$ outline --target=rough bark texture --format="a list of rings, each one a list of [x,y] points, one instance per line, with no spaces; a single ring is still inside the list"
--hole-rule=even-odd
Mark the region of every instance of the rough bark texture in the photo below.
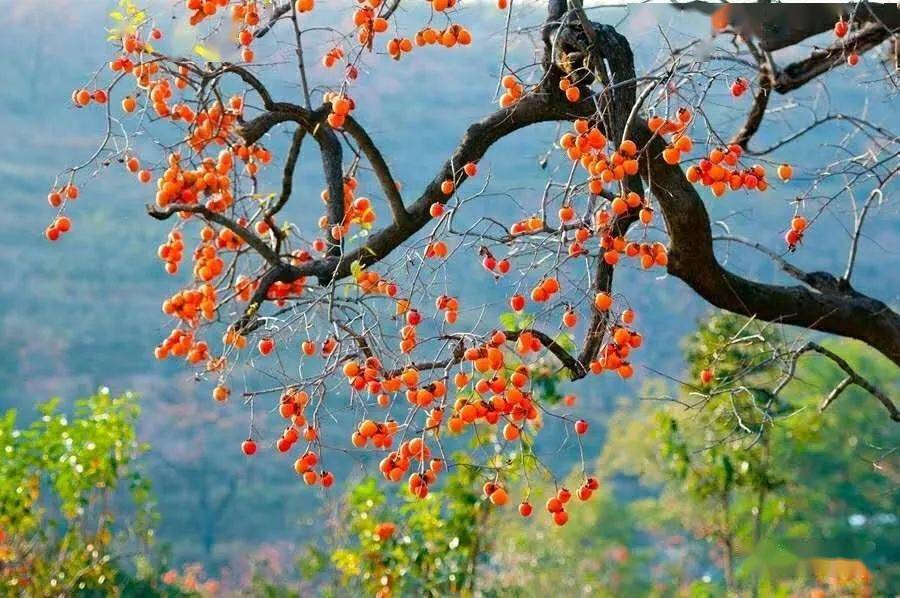
[[[820,272],[809,281],[820,288],[802,286],[780,286],[750,281],[723,268],[714,255],[709,216],[698,193],[678,166],[671,166],[657,158],[666,146],[660,138],[654,137],[643,121],[634,126],[635,141],[640,145],[648,144],[650,159],[641,161],[642,175],[652,182],[651,189],[661,205],[671,240],[668,271],[682,280],[702,297],[717,307],[764,320],[794,325],[861,340],[876,348],[900,366],[900,317],[884,303],[856,292],[851,288],[840,290],[835,278]],[[831,278],[835,284],[814,282]]]

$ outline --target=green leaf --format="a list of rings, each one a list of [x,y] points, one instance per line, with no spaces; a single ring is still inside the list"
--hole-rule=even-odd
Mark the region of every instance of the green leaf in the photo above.
[[[571,333],[566,332],[562,332],[555,337],[554,341],[564,349],[570,352],[574,351],[576,348],[574,337]]]
[[[532,327],[535,321],[535,315],[526,313],[505,312],[499,316],[499,322],[504,329],[511,330],[521,330]]]
[[[363,269],[359,261],[360,260],[356,260],[351,263],[350,271],[354,278],[358,278],[361,274]]]
[[[499,316],[499,321],[502,327],[509,330],[515,329],[517,323],[516,314],[512,312],[505,312]]]

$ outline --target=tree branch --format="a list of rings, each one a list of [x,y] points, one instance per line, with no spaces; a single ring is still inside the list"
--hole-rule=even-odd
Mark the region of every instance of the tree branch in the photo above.
[[[688,9],[706,13],[718,13],[726,18],[731,30],[749,40],[756,39],[763,51],[772,52],[798,43],[812,36],[831,30],[838,19],[852,9],[853,5],[818,3],[779,3],[763,2],[722,4],[694,1],[674,4],[678,9]],[[862,22],[879,21],[891,29],[900,26],[900,12],[893,3],[876,4],[865,2],[866,11],[857,10],[855,17]]]
[[[328,113],[330,109],[326,104],[314,111],[310,111],[295,104],[284,102],[274,102],[268,106],[267,111],[241,125],[237,132],[244,140],[246,144],[251,145],[255,143],[264,135],[277,125],[286,122],[295,122],[305,128],[308,133],[315,135]]]
[[[314,127],[313,135],[319,145],[325,179],[328,192],[328,198],[326,206],[326,213],[329,224],[333,226],[343,224],[345,214],[342,146],[339,139],[332,128],[321,123]],[[340,252],[340,240],[335,238],[329,229],[328,234],[333,246],[330,253],[336,254]]]
[[[570,373],[574,381],[582,378],[588,374],[588,369],[583,362],[571,354],[548,335],[540,331],[533,329],[518,331],[506,331],[507,340],[516,341],[522,333],[527,331],[539,340],[544,348],[553,354]]]
[[[883,392],[855,371],[846,360],[828,349],[814,342],[809,342],[793,353],[790,371],[795,371],[797,361],[804,354],[810,352],[816,352],[828,358],[844,371],[848,375],[830,393],[820,407],[820,411],[827,409],[848,386],[854,384],[862,388],[874,396],[887,410],[892,420],[900,423],[900,413],[890,398]]]
[[[408,207],[409,216],[405,221],[392,223],[371,236],[366,245],[347,255],[340,261],[334,261],[329,273],[335,280],[349,276],[352,262],[357,261],[364,266],[378,262],[431,221],[429,210],[433,203],[446,201],[446,196],[440,189],[442,181],[455,178],[459,187],[467,178],[461,166],[471,161],[478,161],[495,142],[519,129],[541,122],[571,119],[584,113],[583,106],[580,110],[558,99],[535,94],[526,96],[512,106],[501,109],[469,127],[453,154],[443,165],[436,176],[415,202]]]
[[[876,348],[895,363],[900,364],[900,316],[882,302],[852,290],[832,289],[821,283],[817,292],[801,286],[779,286],[750,281],[723,268],[714,255],[709,217],[697,191],[678,166],[670,166],[658,157],[665,148],[665,143],[651,132],[643,120],[635,128],[635,140],[649,152],[651,159],[640,162],[642,175],[649,183],[662,208],[671,241],[668,272],[681,279],[702,297],[714,305],[733,312],[858,339]]]
[[[312,112],[292,103],[278,102],[270,104],[270,109],[242,126],[238,132],[248,145],[253,144],[274,127],[282,122],[296,122],[318,142],[329,199],[327,203],[326,214],[330,225],[341,225],[344,219],[342,147],[340,141],[332,128],[324,123],[324,118],[330,109],[326,104]],[[340,244],[328,233],[333,245],[332,252],[337,252]]]
[[[637,98],[636,77],[633,54],[629,41],[611,26],[590,22],[584,10],[581,0],[570,0],[572,11],[580,26],[578,33],[569,28],[560,30],[558,34],[559,49],[555,58],[564,63],[556,65],[563,71],[571,59],[569,53],[573,50],[589,57],[585,62],[596,80],[602,81],[606,87],[599,95],[603,104],[598,108],[608,138],[623,142],[632,121],[636,116]],[[583,366],[595,358],[605,338],[609,313],[593,309],[582,350],[577,361]],[[612,288],[614,268],[598,256],[592,292],[610,292]],[[631,210],[611,223],[610,232],[614,237],[624,236],[638,217],[636,210]],[[626,188],[643,196],[643,185],[640,176],[626,178]]]
[[[146,207],[148,215],[158,220],[166,220],[176,213],[187,212],[201,215],[204,219],[219,224],[232,231],[257,252],[267,262],[273,266],[281,263],[279,257],[271,247],[255,234],[245,227],[238,224],[233,220],[219,213],[212,211],[200,204],[171,204],[164,210],[160,210],[149,204]]]
[[[268,90],[258,78],[247,69],[241,66],[228,63],[223,63],[218,69],[202,74],[202,79],[206,82],[210,80],[215,79],[226,73],[232,73],[236,74],[246,83],[257,92],[261,99],[265,108],[270,111],[275,104]]]
[[[282,189],[278,199],[266,212],[266,219],[270,219],[280,211],[290,198],[292,192],[294,171],[299,157],[303,139],[304,139],[306,132],[302,126],[298,126],[292,138],[292,142],[284,165],[282,177]]]
[[[748,280],[724,269],[715,257],[708,215],[697,192],[677,166],[669,166],[659,157],[666,143],[651,133],[643,121],[635,120],[632,137],[641,148],[640,171],[661,206],[671,240],[668,269],[713,305],[738,313],[864,340],[900,365],[900,317],[882,302],[828,282],[828,276],[804,281],[814,288],[769,285]],[[462,164],[480,159],[493,143],[519,129],[540,122],[587,117],[596,113],[594,97],[573,105],[548,89],[547,93],[536,92],[470,126],[454,152],[417,200],[407,210],[408,218],[394,222],[369,237],[366,245],[341,257],[333,254],[295,266],[279,262],[273,251],[248,231],[243,237],[272,265],[254,296],[256,306],[265,299],[268,287],[276,281],[290,282],[301,277],[316,276],[321,285],[348,276],[354,261],[364,266],[378,262],[430,222],[429,208],[433,203],[447,199],[439,187],[446,178],[463,183]],[[611,139],[623,127],[634,104],[633,63],[629,45],[612,27],[592,24],[580,33],[553,27],[557,34],[553,42],[559,51],[590,54],[596,75],[603,81],[607,64],[614,78],[604,93],[602,116]],[[322,123],[328,107],[310,111],[289,103],[274,103],[261,92],[267,111],[243,126],[241,133],[247,143],[253,143],[280,122],[295,121],[315,136],[320,145],[331,198],[343,207],[342,169],[340,162],[340,144],[333,131]],[[781,73],[772,88],[793,89],[832,67],[838,56],[834,47],[816,54]],[[871,47],[888,34],[883,26],[861,28],[847,46],[859,49]],[[584,370],[584,363],[551,344],[548,348],[576,375]],[[368,156],[383,186],[393,180],[379,152]],[[611,284],[612,270],[599,263],[596,283],[605,289]],[[565,2],[550,1],[549,18],[563,19]],[[350,133],[365,152],[366,132],[351,125]],[[344,214],[329,206],[329,222],[340,223]],[[626,231],[629,221],[615,222]],[[185,207],[170,207],[172,213]],[[201,211],[195,205],[186,211]],[[544,33],[552,29],[548,21]],[[628,184],[640,185],[639,179]],[[547,68],[560,68],[552,63]]]
[[[858,248],[858,242],[861,235],[864,222],[873,202],[877,198],[880,203],[883,199],[883,193],[880,187],[871,191],[854,223],[854,228],[848,258],[848,262],[843,276],[841,282],[848,285],[852,275]]]
[[[261,38],[267,34],[281,18],[291,11],[291,7],[293,3],[291,0],[287,0],[285,4],[276,7],[268,22],[262,27],[257,30],[254,35],[257,39]]]
[[[347,116],[344,125],[344,129],[356,142],[359,148],[368,160],[388,201],[395,221],[404,221],[408,215],[396,182],[382,154],[364,128],[352,117]]]
[[[873,22],[859,29],[845,40],[840,40],[828,48],[815,51],[806,59],[793,63],[776,73],[773,88],[776,92],[783,94],[798,88],[836,66],[844,63],[849,52],[855,52],[860,54],[879,45],[891,36],[892,32],[884,27],[881,23]]]
[[[745,123],[741,129],[732,138],[731,143],[739,145],[741,148],[746,149],[749,142],[752,137],[758,130],[764,118],[772,91],[772,78],[771,73],[767,67],[760,70],[760,86],[753,100],[752,106]]]
[[[821,292],[829,292],[848,291],[842,287],[841,281],[827,272],[807,272],[800,269],[788,262],[779,254],[760,243],[741,237],[733,235],[713,236],[713,242],[720,241],[734,242],[754,249],[764,254],[774,261],[787,274],[814,289]]]
[[[525,332],[529,333],[540,341],[543,347],[553,354],[570,373],[574,381],[585,377],[589,371],[585,365],[547,334],[535,329],[524,329],[522,330],[508,330],[502,331],[508,342],[514,342]],[[449,337],[458,340],[452,356],[445,360],[413,364],[418,371],[441,369],[451,367],[463,361],[465,352],[465,345],[459,337]],[[400,374],[402,369],[386,372],[385,377],[392,377]]]

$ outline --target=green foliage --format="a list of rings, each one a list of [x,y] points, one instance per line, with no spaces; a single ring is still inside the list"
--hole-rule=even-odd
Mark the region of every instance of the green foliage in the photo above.
[[[523,330],[530,328],[535,324],[535,316],[536,315],[524,312],[505,312],[499,315],[499,321],[503,329],[516,331]]]
[[[459,465],[454,471],[445,475],[442,488],[420,500],[403,491],[397,499],[387,497],[371,477],[355,486],[348,495],[350,541],[332,554],[332,562],[341,575],[344,589],[371,595],[400,595],[439,596],[473,591],[479,554],[486,549],[483,529],[488,523],[490,510],[476,489],[477,469]]]
[[[618,432],[611,436],[601,461],[608,471],[635,477],[655,494],[634,503],[633,508],[645,530],[656,535],[686,533],[714,547],[712,562],[700,554],[694,567],[718,567],[733,590],[755,588],[770,595],[804,577],[806,563],[813,557],[862,559],[886,588],[899,581],[890,555],[900,552],[894,485],[885,473],[891,469],[893,425],[879,403],[862,389],[850,388],[824,413],[818,411],[823,399],[844,375],[830,360],[809,353],[799,360],[794,379],[775,397],[771,390],[782,374],[777,357],[788,352],[784,343],[751,321],[733,316],[717,316],[690,337],[686,349],[693,380],[702,368],[714,368],[716,378],[708,388],[684,390],[671,401],[644,403],[638,410],[624,403],[609,425]],[[831,346],[861,373],[891,395],[900,390],[891,362],[857,342],[841,341]]]
[[[714,370],[717,381],[721,383],[733,380],[751,371],[762,373],[768,372],[777,345],[769,343],[768,333],[758,321],[723,313],[712,316],[700,323],[696,331],[686,338],[684,354],[692,380],[697,380],[701,370],[709,368]]]
[[[136,441],[135,426],[139,410],[131,393],[115,397],[104,388],[96,395],[77,401],[71,416],[59,412],[57,399],[38,406],[41,417],[25,428],[17,428],[15,411],[8,411],[0,420],[0,543],[0,575],[7,590],[22,589],[31,595],[61,595],[94,591],[111,592],[116,579],[121,579],[114,551],[114,541],[147,544],[152,534],[153,514],[149,484],[135,467],[134,461],[146,448]],[[126,530],[116,525],[115,492],[120,488],[129,490],[134,524]]]
[[[567,511],[571,518],[565,527],[556,526],[545,511],[540,497],[531,497],[536,509],[531,517],[523,518],[513,509],[504,509],[491,529],[483,532],[497,537],[487,565],[484,569],[478,585],[487,596],[537,596],[541,595],[586,596],[648,596],[653,587],[646,571],[653,548],[643,545],[638,535],[639,526],[625,503],[619,502],[608,488],[601,488],[586,502],[577,501]],[[565,483],[571,489],[583,482],[583,474],[578,473]]]

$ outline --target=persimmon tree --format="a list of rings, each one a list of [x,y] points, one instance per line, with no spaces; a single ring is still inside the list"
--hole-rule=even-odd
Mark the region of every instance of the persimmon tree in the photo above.
[[[423,498],[443,469],[446,437],[464,433],[520,451],[521,460],[485,454],[482,465],[491,502],[506,504],[505,471],[537,458],[532,449],[543,420],[563,421],[577,439],[588,432],[586,422],[556,409],[543,390],[560,372],[573,381],[602,373],[630,378],[644,337],[640,317],[613,283],[620,268],[635,277],[644,269],[675,276],[711,304],[745,316],[862,340],[900,365],[900,316],[883,301],[854,289],[852,278],[863,224],[884,199],[898,171],[898,137],[884,126],[842,111],[820,115],[767,148],[753,145],[773,95],[791,93],[833,69],[870,69],[873,89],[897,84],[895,64],[883,63],[874,50],[893,43],[900,16],[894,5],[724,7],[711,15],[714,34],[731,42],[700,53],[702,39],[664,51],[655,64],[637,71],[631,41],[609,24],[592,22],[580,0],[548,0],[533,63],[510,65],[504,45],[494,108],[469,128],[423,189],[402,188],[380,143],[368,131],[366,98],[354,93],[358,80],[382,69],[400,68],[424,51],[466,52],[479,44],[464,22],[466,0],[357,0],[340,3],[186,0],[183,5],[199,57],[166,53],[169,31],[151,12],[122,0],[110,39],[109,63],[71,96],[76,107],[104,111],[107,128],[95,153],[60,174],[47,198],[57,213],[45,234],[54,242],[68,233],[80,182],[105,166],[121,163],[147,190],[149,216],[169,227],[158,253],[163,266],[184,287],[161,303],[174,327],[155,350],[158,359],[181,359],[212,384],[215,401],[239,400],[250,415],[250,433],[241,450],[253,456],[264,433],[253,424],[253,409],[277,410],[287,423],[275,450],[296,453],[295,469],[307,484],[333,484],[323,460],[330,451],[381,451],[380,473]],[[569,165],[562,181],[549,175],[542,197],[521,202],[521,213],[490,211],[486,170],[492,145],[517,131],[544,122],[563,123],[567,131],[550,148]],[[739,193],[792,203],[795,216],[784,224],[785,245],[776,249],[731,233],[715,235],[704,201]],[[803,173],[809,190],[787,198],[780,188],[795,175],[789,145],[831,122],[864,139],[868,149]],[[790,251],[845,251],[836,246],[810,248],[802,241],[824,210],[837,201],[854,206],[844,273],[802,271],[790,262]],[[496,327],[479,296],[457,296],[447,275],[451,263],[507,290],[511,311]],[[716,248],[723,245],[773,259],[795,284],[756,282],[725,266]],[[298,92],[281,98],[270,90],[272,35],[290,45]],[[313,210],[294,174],[301,160],[319,162],[324,182],[320,210]],[[773,53],[824,32],[828,43],[785,65]],[[709,117],[709,96],[725,89],[741,122]],[[596,481],[586,471],[583,485],[549,507],[555,522],[565,524],[567,497],[589,498]],[[230,31],[236,60],[224,61],[203,43],[209,35]],[[871,391],[895,421],[900,418],[893,401],[845,364],[849,382]],[[517,1],[498,0],[497,22],[509,39]],[[275,157],[267,145],[285,127],[294,133],[287,153]],[[331,414],[351,410],[357,424],[345,430]],[[706,369],[693,387],[702,394],[716,376]],[[247,385],[247,369],[262,372],[271,383]],[[836,179],[841,189],[827,197],[816,190]],[[776,364],[790,374],[800,351]],[[487,216],[468,218],[466,208],[480,205]],[[334,19],[325,26],[315,19],[324,10]],[[411,31],[409,14],[425,15]],[[525,496],[521,513],[532,512]],[[408,4],[425,12],[398,10]]]

